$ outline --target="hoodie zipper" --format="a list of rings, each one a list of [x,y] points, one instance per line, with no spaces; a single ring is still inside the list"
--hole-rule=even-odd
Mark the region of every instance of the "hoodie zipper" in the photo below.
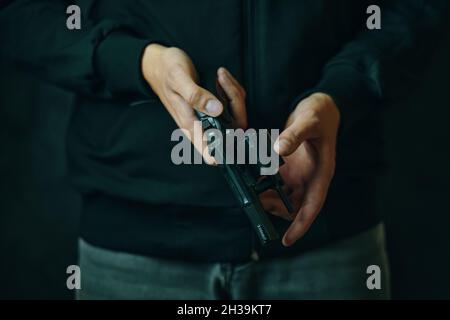
[[[257,94],[255,88],[256,81],[255,54],[255,43],[256,39],[255,35],[256,23],[255,25],[256,8],[255,8],[257,1],[253,0],[244,0],[243,3],[244,28],[245,32],[244,43],[244,66],[248,69],[244,72],[246,83],[247,99],[247,104],[251,108],[255,107]],[[253,229],[251,229],[250,250],[251,248],[250,259],[253,261],[259,261],[259,255],[257,247],[257,240],[256,235]]]

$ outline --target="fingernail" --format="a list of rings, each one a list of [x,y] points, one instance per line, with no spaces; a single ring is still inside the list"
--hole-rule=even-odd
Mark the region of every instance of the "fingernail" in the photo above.
[[[274,145],[274,150],[279,154],[283,152],[289,147],[289,143],[286,140],[282,139],[281,140],[277,140]]]
[[[285,247],[290,247],[292,245],[292,241],[286,234],[283,238],[282,243]]]
[[[219,75],[225,76],[226,75],[226,71],[224,67],[220,67],[218,70]]]
[[[212,157],[209,156],[209,157],[204,156],[204,159],[207,164],[211,166],[217,166],[217,164],[216,160]]]
[[[216,116],[220,114],[222,110],[222,106],[221,106],[220,102],[219,102],[215,100],[209,100],[206,105],[206,110],[208,114],[212,116]]]

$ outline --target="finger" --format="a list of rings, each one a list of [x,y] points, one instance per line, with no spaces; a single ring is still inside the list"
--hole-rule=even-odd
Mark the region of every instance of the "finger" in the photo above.
[[[223,107],[221,103],[213,94],[197,85],[191,75],[190,75],[181,67],[173,69],[169,78],[169,85],[174,92],[179,94],[192,108],[214,117],[219,115],[223,112]]]
[[[303,236],[310,227],[321,209],[324,203],[334,172],[334,157],[323,157],[323,159],[319,162],[316,174],[309,183],[301,206],[295,219],[286,232],[282,241],[284,246],[290,246]]]
[[[292,221],[292,216],[288,211],[281,199],[279,197],[278,193],[272,190],[268,190],[261,195],[260,199],[264,209],[274,215],[283,218],[287,220]]]
[[[247,115],[245,103],[245,98],[246,94],[245,91],[239,83],[231,74],[227,69],[222,67],[218,69],[218,79],[220,84],[224,90],[231,102],[232,113],[235,119],[237,127],[245,129],[247,126]]]
[[[181,96],[173,94],[170,102],[174,108],[171,108],[171,110],[175,110],[172,116],[177,124],[180,128],[187,131],[186,136],[190,139],[193,144],[195,149],[201,154],[205,162],[210,165],[214,165],[216,164],[215,160],[209,153],[206,139],[204,139],[202,127],[201,123],[198,119],[193,110]]]
[[[277,139],[274,145],[274,149],[279,155],[283,156],[287,156],[293,153],[305,140],[310,139],[315,137],[316,130],[318,125],[318,120],[313,116],[309,116],[306,114],[299,117],[292,122],[280,135]]]
[[[242,89],[243,92],[244,90],[238,80],[233,76],[229,70],[224,67],[220,67],[222,68],[219,68],[218,72],[224,72],[232,82],[233,83],[235,87]]]

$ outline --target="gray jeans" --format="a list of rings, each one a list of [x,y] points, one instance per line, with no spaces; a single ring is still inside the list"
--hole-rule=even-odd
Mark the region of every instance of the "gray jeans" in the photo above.
[[[355,236],[294,257],[286,257],[240,264],[220,263],[198,263],[141,256],[98,248],[80,240],[79,245],[79,262],[81,270],[81,288],[77,293],[77,299],[390,299],[389,269],[385,246],[384,228],[381,224],[376,227]],[[381,289],[368,290],[367,279],[372,275],[367,273],[367,268],[371,265],[379,266]]]

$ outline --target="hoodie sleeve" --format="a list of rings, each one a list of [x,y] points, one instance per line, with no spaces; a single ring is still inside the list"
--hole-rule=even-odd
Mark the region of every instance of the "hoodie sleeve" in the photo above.
[[[328,94],[333,98],[341,112],[341,131],[344,132],[375,108],[386,102],[392,102],[408,93],[412,86],[418,83],[426,65],[425,61],[431,56],[434,46],[438,39],[443,27],[443,23],[448,15],[448,0],[404,0],[388,1],[371,1],[381,8],[381,29],[370,30],[365,28],[353,41],[343,46],[342,50],[326,64],[319,82],[315,87],[297,97],[293,104],[293,108],[305,97],[315,92],[322,92]]]
[[[132,96],[151,96],[152,92],[141,75],[140,64],[142,54],[145,47],[152,42],[160,42],[156,39],[141,38],[136,34],[131,24],[123,21],[104,20],[96,21],[90,18],[90,12],[94,1],[78,1],[81,10],[82,24],[81,30],[69,30],[66,26],[66,21],[69,16],[66,12],[67,7],[77,1],[52,0],[19,0],[11,1],[1,0],[0,5],[0,36],[2,47],[0,54],[9,61],[17,64],[33,74],[48,82],[78,94],[91,96],[102,99]]]

